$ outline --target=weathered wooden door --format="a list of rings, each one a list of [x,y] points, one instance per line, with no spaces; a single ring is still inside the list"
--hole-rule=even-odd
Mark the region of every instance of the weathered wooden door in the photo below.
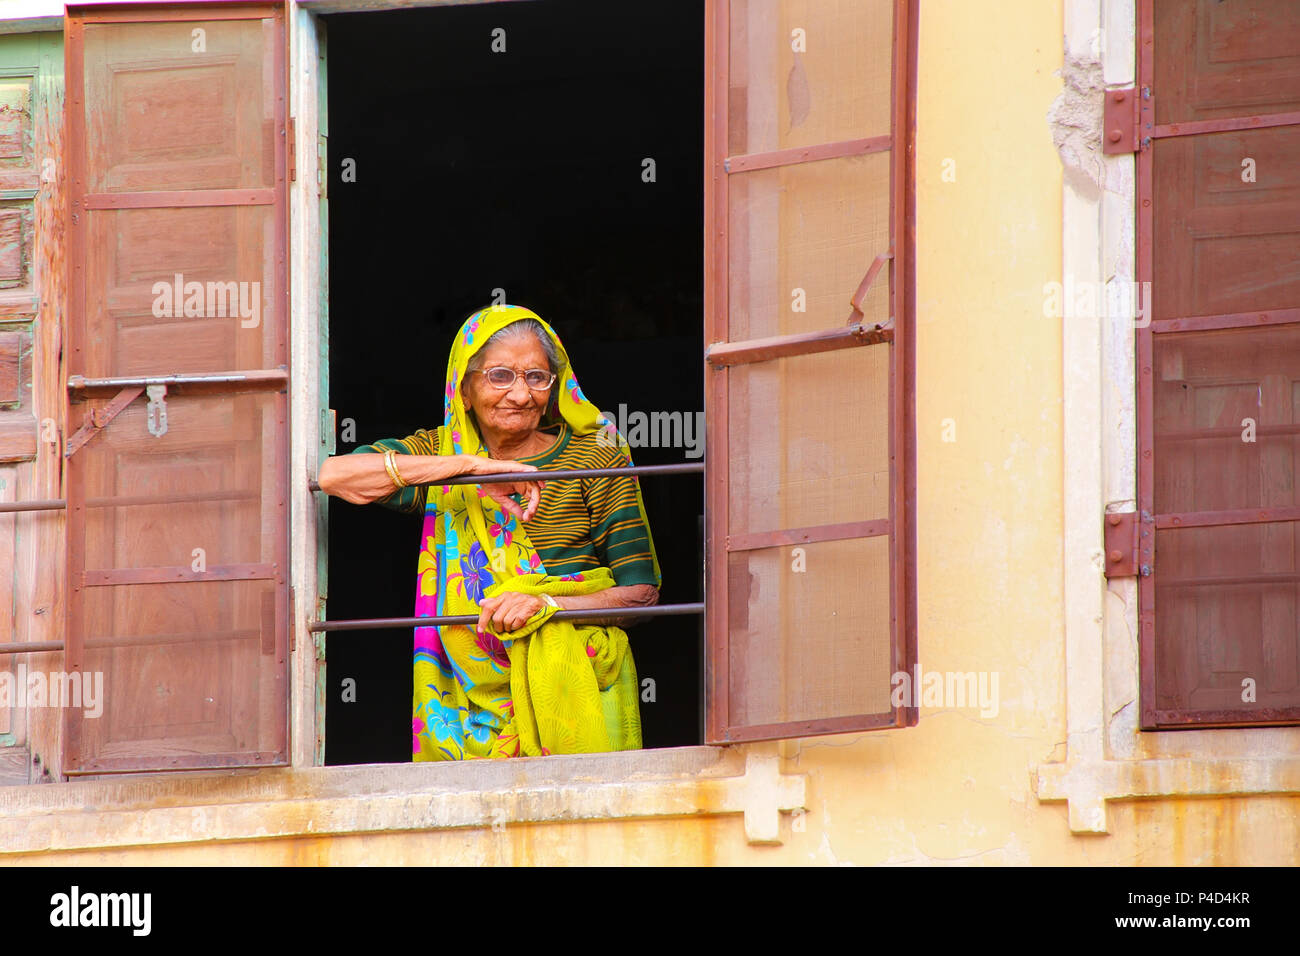
[[[280,764],[287,756],[286,662],[288,657],[286,196],[288,141],[284,24],[280,7],[204,7],[140,11],[71,10],[67,21],[70,190],[70,326],[68,480],[69,665],[85,674],[103,673],[105,706],[99,719],[68,711],[65,773]]]
[[[892,675],[909,670],[914,640],[909,478],[911,327],[904,300],[909,252],[905,229],[911,122],[908,72],[913,4],[892,0],[812,4],[787,0],[720,0],[709,5],[709,94],[706,105],[707,242],[710,253],[706,282],[709,443],[707,559],[709,742],[774,738],[902,725],[915,718],[915,700],[893,700]]]

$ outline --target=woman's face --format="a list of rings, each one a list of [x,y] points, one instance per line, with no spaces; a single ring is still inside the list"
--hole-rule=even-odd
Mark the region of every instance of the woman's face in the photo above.
[[[493,343],[480,353],[482,371],[499,366],[513,369],[517,374],[513,385],[506,390],[492,387],[481,372],[470,373],[464,381],[464,395],[478,422],[481,432],[486,429],[513,436],[521,437],[537,429],[550,396],[550,390],[536,391],[529,389],[522,374],[531,369],[549,370],[546,354],[532,334]]]

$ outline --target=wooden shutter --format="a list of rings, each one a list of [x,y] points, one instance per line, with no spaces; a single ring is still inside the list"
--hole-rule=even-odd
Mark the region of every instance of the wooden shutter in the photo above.
[[[1154,552],[1140,581],[1142,725],[1149,728],[1300,722],[1300,503],[1295,492],[1300,453],[1300,140],[1300,6],[1290,0],[1160,3],[1141,3],[1139,174],[1139,280],[1149,283],[1153,322],[1138,333],[1139,501],[1142,531],[1154,537]]]
[[[55,33],[0,36],[0,504],[59,497],[57,460],[47,443],[38,444],[38,416],[55,416],[63,398],[54,395],[57,365],[60,279],[40,264],[61,261],[61,238],[51,222],[58,217],[56,163],[62,107],[62,35]],[[62,620],[46,602],[56,590],[55,570],[37,562],[61,538],[52,511],[24,514],[0,513],[0,643],[23,643],[63,638],[52,622]],[[16,694],[0,708],[0,785],[23,784],[43,773],[39,756],[51,756],[42,746],[53,726],[42,708],[27,714],[24,695]],[[12,688],[25,687],[26,672],[59,667],[62,653],[6,654],[0,657],[0,667]]]
[[[896,0],[813,3],[791,0],[720,0],[709,5],[706,41],[709,55],[706,119],[706,399],[709,418],[707,494],[708,740],[712,742],[797,737],[914,723],[916,701],[891,702],[891,676],[910,669],[915,656],[914,568],[912,563],[913,353],[909,299],[911,193],[913,4]]]
[[[280,6],[204,6],[70,11],[67,23],[70,286],[68,471],[69,667],[104,674],[104,712],[97,720],[71,709],[67,718],[65,773],[271,765],[286,762],[289,593],[287,557],[286,44]],[[181,303],[166,301],[179,283]]]

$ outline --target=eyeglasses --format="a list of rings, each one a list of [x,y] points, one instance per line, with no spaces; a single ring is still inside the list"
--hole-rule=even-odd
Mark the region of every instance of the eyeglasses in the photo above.
[[[514,369],[502,366],[476,370],[482,373],[489,384],[498,389],[504,390],[512,388],[519,375]],[[522,373],[526,385],[530,390],[543,391],[549,389],[556,379],[556,374],[546,370],[536,369],[530,369]]]

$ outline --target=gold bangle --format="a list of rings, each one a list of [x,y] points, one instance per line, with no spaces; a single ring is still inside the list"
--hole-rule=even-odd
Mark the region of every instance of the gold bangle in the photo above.
[[[398,489],[409,487],[409,482],[405,481],[400,474],[397,468],[394,457],[394,453],[391,449],[385,451],[383,458],[386,471]]]

